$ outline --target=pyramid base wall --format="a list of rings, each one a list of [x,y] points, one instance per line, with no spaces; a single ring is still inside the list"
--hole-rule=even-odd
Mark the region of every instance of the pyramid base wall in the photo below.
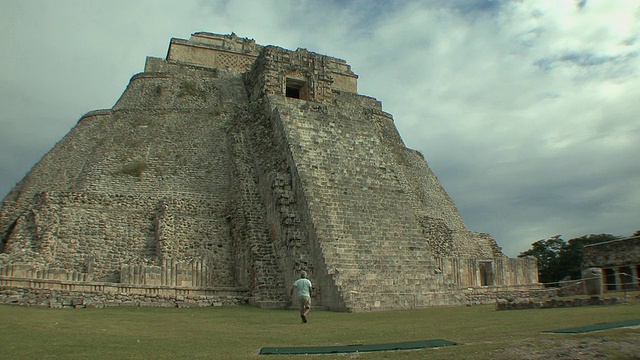
[[[9,305],[36,306],[54,308],[85,308],[124,307],[193,307],[226,306],[246,304],[249,298],[247,288],[208,288],[131,285],[115,283],[69,281],[0,276],[0,304]]]

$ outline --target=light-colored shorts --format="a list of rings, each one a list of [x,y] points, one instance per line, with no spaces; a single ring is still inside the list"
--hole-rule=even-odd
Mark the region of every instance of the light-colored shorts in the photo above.
[[[297,299],[299,300],[300,308],[302,309],[306,308],[310,308],[311,302],[311,298],[307,296],[301,296]]]

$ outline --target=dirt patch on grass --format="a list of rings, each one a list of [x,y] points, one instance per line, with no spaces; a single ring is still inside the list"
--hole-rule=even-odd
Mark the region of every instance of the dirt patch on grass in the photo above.
[[[552,359],[576,359],[583,360],[606,359],[640,359],[640,331],[633,331],[620,338],[613,339],[608,337],[590,337],[577,339],[571,338],[546,339],[538,340],[523,340],[506,349],[495,352],[496,358],[505,359],[537,360]]]

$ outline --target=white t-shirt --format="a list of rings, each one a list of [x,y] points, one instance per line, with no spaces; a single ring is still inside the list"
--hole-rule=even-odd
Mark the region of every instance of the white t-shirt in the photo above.
[[[296,280],[293,285],[296,289],[296,296],[298,297],[307,296],[305,297],[310,297],[310,291],[312,287],[312,283],[308,279],[304,278],[299,278],[301,279]]]

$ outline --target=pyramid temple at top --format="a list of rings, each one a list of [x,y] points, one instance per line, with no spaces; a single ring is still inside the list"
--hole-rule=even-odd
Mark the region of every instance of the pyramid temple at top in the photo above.
[[[304,269],[314,284],[313,305],[335,311],[370,311],[489,302],[508,291],[530,291],[537,288],[537,265],[534,258],[507,258],[489,234],[468,231],[453,202],[419,152],[406,148],[395,126],[392,115],[382,110],[381,101],[357,93],[357,78],[346,61],[300,48],[294,51],[275,46],[263,46],[240,36],[197,32],[188,39],[171,39],[166,59],[147,57],[144,72],[134,75],[114,108],[89,112],[6,196],[0,209],[0,302],[48,306],[204,306],[245,303],[271,308],[289,306],[289,287]]]

